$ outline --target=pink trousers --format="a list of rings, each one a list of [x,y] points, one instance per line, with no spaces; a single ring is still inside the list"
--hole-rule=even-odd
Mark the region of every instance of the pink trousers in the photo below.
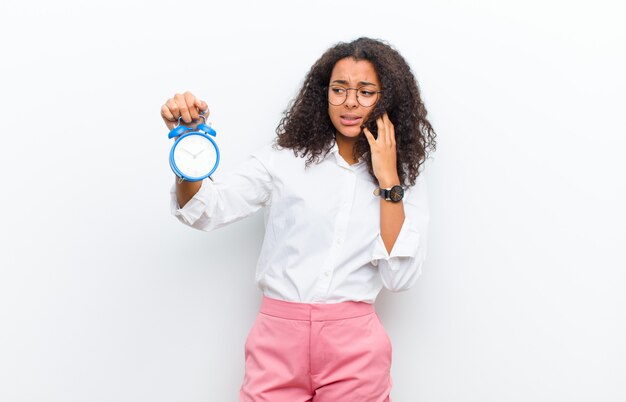
[[[245,344],[245,375],[240,391],[240,401],[247,402],[390,402],[389,396],[392,385],[390,374],[391,360],[391,342],[371,304],[359,302],[346,302],[334,304],[312,304],[289,302],[263,297],[260,311],[251,329]]]

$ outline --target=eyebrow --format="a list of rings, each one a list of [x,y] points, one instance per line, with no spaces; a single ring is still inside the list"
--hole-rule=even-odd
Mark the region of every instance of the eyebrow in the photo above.
[[[361,81],[357,84],[360,86],[368,86],[366,85],[376,86],[376,84],[369,82],[365,81]],[[335,80],[330,83],[332,84],[336,83],[338,84],[347,85],[349,84],[348,81],[344,80]]]

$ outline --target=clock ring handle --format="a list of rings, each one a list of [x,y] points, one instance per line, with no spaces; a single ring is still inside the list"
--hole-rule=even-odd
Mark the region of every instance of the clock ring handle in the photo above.
[[[200,123],[196,128],[196,131],[199,131],[213,136],[214,138],[216,135],[216,131],[211,127],[211,123],[206,121],[205,111],[201,111],[199,115],[201,117],[204,119],[204,123]]]
[[[210,123],[207,123],[205,112],[201,111],[199,115],[205,122],[198,124],[195,130],[182,124],[182,115],[178,119],[177,125],[169,132],[168,137],[171,139],[177,137],[190,131],[200,131],[211,135],[216,137],[216,131],[212,128]]]
[[[206,123],[206,117],[204,113],[206,112],[202,111],[201,111],[199,115],[204,121],[205,125]],[[182,115],[178,118],[177,124],[174,128],[181,126],[182,119],[183,118]],[[183,125],[182,125],[183,127],[187,127]]]

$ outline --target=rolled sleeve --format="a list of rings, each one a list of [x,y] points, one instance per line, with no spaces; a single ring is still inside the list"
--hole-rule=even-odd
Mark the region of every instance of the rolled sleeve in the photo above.
[[[206,211],[214,210],[215,206],[214,205],[216,200],[217,192],[210,179],[204,179],[200,188],[196,194],[191,198],[183,208],[179,206],[176,193],[176,184],[173,184],[170,191],[171,195],[171,213],[181,222],[189,226],[194,226]]]
[[[373,255],[373,261],[377,261],[382,260],[389,261],[397,257],[411,257],[416,256],[419,250],[420,242],[420,234],[414,227],[413,229],[405,216],[405,219],[398,236],[390,253],[388,253],[380,232],[377,236],[375,248]],[[393,269],[397,270],[398,266]]]
[[[378,267],[379,273],[384,287],[395,292],[407,290],[415,284],[422,271],[422,266],[426,256],[427,246],[427,236],[429,215],[426,184],[423,174],[419,175],[415,185],[405,191],[404,204],[405,218],[398,236],[390,253],[388,253],[382,238],[379,232],[373,244],[372,264]]]
[[[170,190],[171,198],[171,212],[181,223],[203,231],[210,231],[244,218],[270,203],[272,188],[272,178],[269,168],[271,152],[271,146],[268,145],[248,157],[245,162],[235,170],[215,177],[213,182],[210,178],[204,179],[198,192],[181,208],[178,203],[175,183]]]

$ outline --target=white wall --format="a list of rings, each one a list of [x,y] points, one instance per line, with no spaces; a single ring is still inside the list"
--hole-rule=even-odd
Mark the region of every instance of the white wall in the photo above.
[[[263,231],[261,214],[208,234],[185,228],[170,215],[168,192],[173,179],[166,159],[170,144],[159,117],[159,106],[175,92],[190,89],[208,101],[224,158],[220,169],[231,169],[258,145],[272,138],[279,118],[313,62],[330,45],[364,35],[387,39],[409,60],[419,80],[432,123],[438,132],[439,149],[428,165],[432,219],[429,258],[417,286],[404,294],[382,293],[376,305],[394,343],[394,401],[429,402],[626,401],[626,215],[625,146],[626,36],[623,1],[425,1],[412,3],[363,1],[271,2],[58,1],[0,2],[2,151],[2,207],[0,268],[0,402],[234,401],[243,375],[243,343],[261,298],[252,280]]]

